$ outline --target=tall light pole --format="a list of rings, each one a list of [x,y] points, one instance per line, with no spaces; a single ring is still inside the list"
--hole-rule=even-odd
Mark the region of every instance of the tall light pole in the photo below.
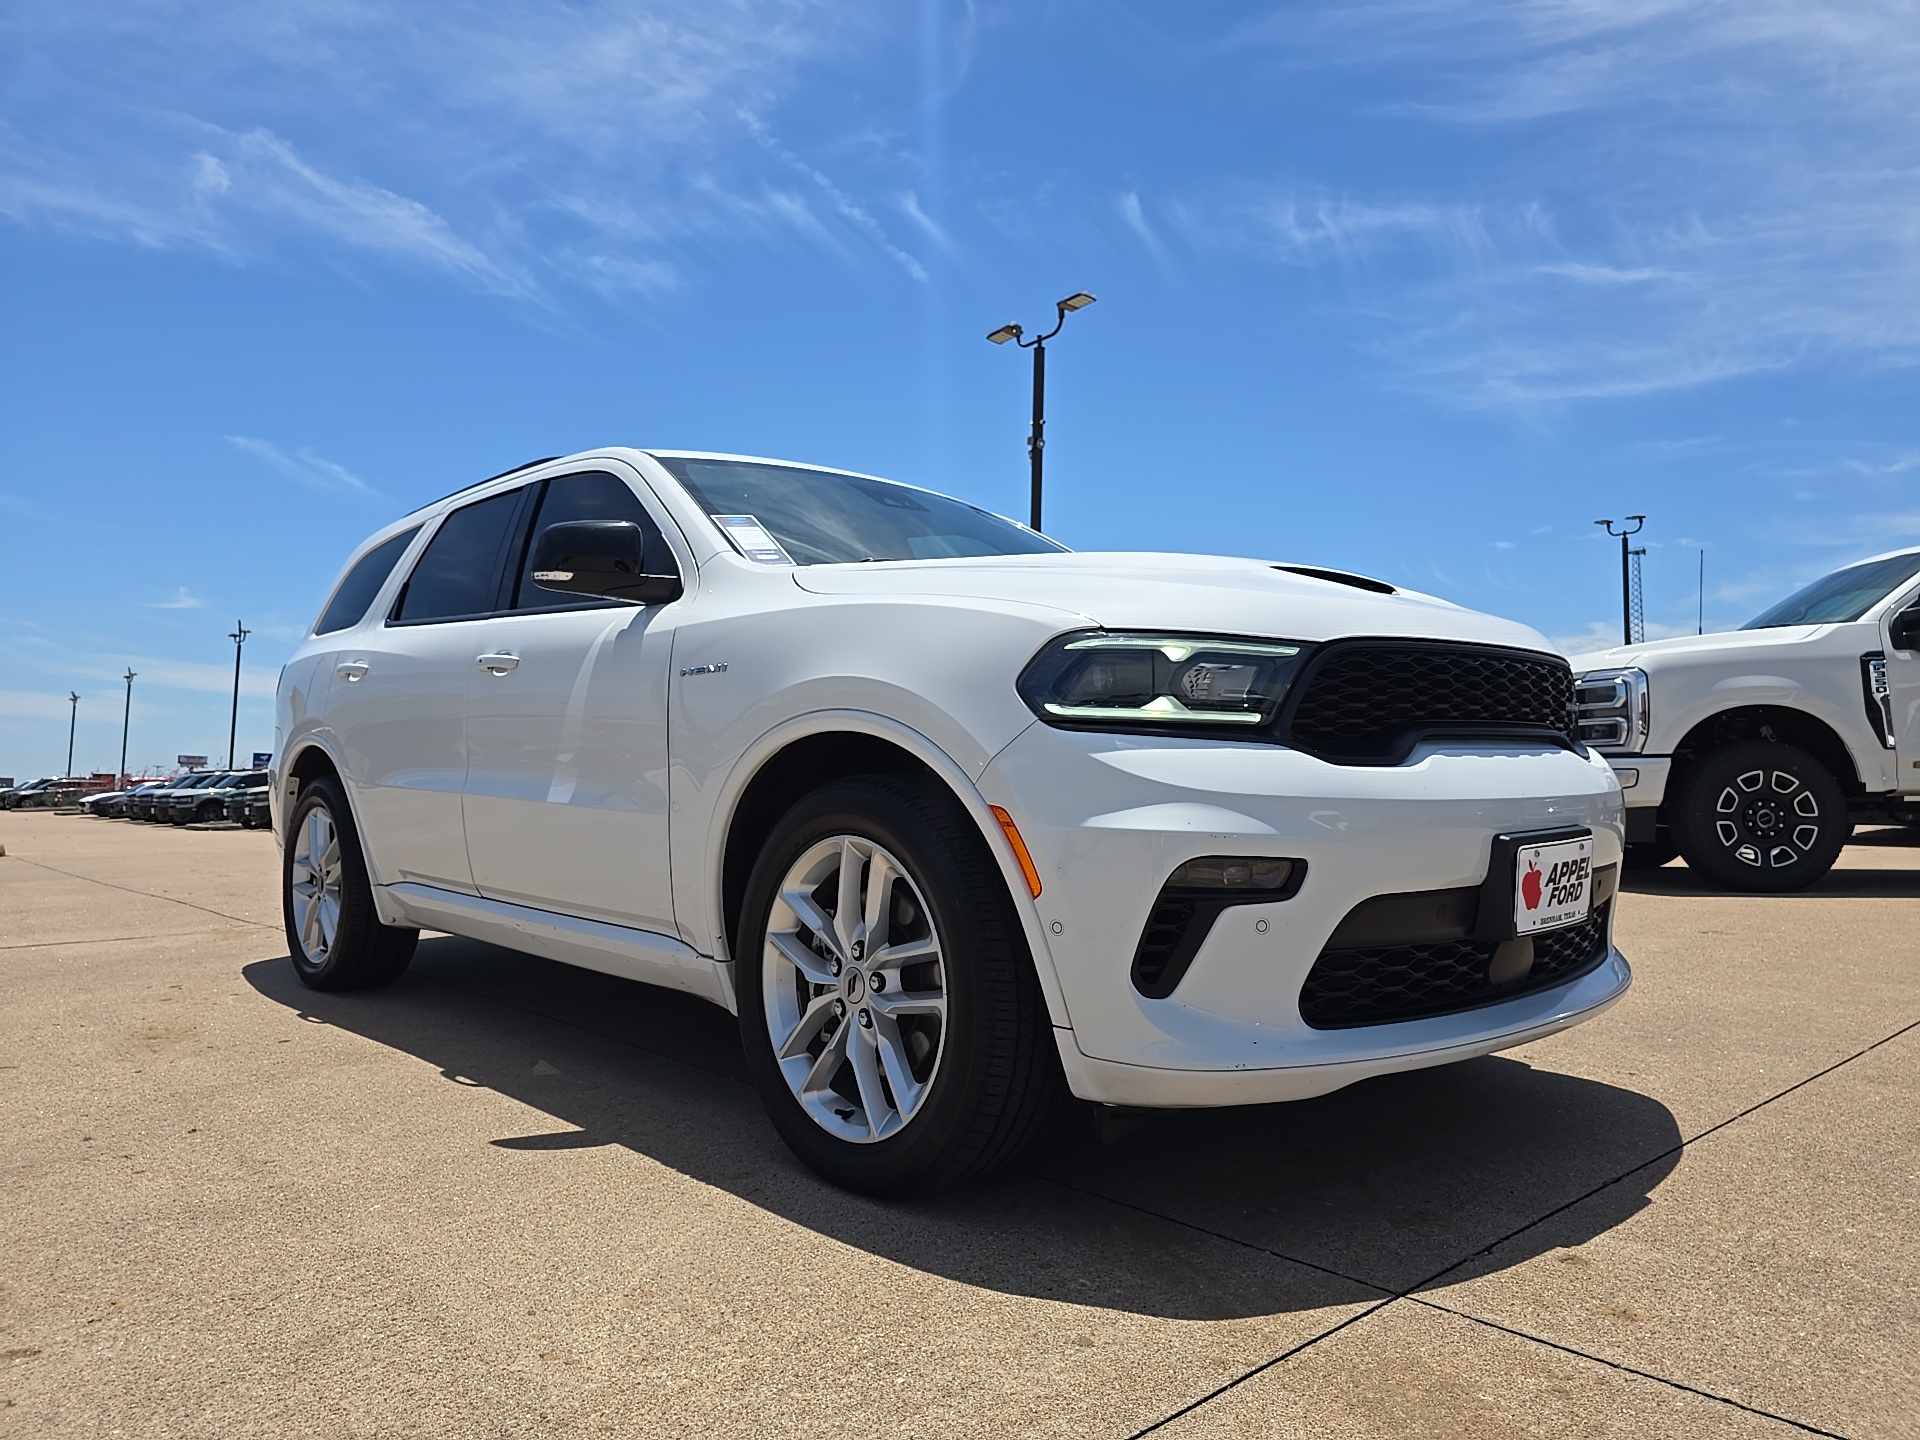
[[[1622,523],[1623,528],[1616,532],[1613,519],[1595,520],[1595,524],[1604,527],[1608,535],[1619,538],[1621,543],[1621,573],[1623,616],[1623,644],[1630,645],[1634,644],[1631,574],[1631,558],[1630,537],[1639,532],[1644,525],[1645,515],[1628,515]]]
[[[242,652],[245,640],[251,633],[242,622],[236,620],[236,631],[231,633],[228,638],[234,641],[236,647],[232,709],[230,728],[229,763],[227,769],[235,769],[235,746],[237,734],[237,713],[240,685]]]
[[[77,704],[80,698],[77,692],[70,692],[70,723],[69,746],[64,778],[73,778],[73,758],[75,731],[77,724]]]
[[[1042,529],[1042,483],[1044,430],[1045,342],[1058,334],[1063,325],[1066,314],[1095,303],[1096,296],[1085,292],[1078,292],[1056,303],[1056,325],[1045,334],[1023,339],[1023,328],[1016,324],[1005,325],[985,337],[992,343],[1003,344],[1010,340],[1033,352],[1032,419],[1028,449],[1031,471],[1030,527],[1037,532]]]
[[[126,691],[125,707],[123,715],[123,741],[120,762],[119,782],[122,790],[126,789],[128,737],[130,728],[131,685],[136,676],[129,665],[125,673]]]

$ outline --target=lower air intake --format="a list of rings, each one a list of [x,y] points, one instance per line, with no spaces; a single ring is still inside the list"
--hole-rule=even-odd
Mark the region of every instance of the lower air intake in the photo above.
[[[1306,1025],[1318,1029],[1337,1029],[1398,1022],[1466,1011],[1566,983],[1598,967],[1607,956],[1607,906],[1598,907],[1586,922],[1533,937],[1533,964],[1522,978],[1498,984],[1490,976],[1496,944],[1466,940],[1323,951],[1301,989],[1299,1008]]]

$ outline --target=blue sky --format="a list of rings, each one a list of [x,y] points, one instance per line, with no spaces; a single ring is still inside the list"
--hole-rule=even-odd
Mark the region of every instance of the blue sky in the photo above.
[[[69,688],[81,692],[77,768],[117,764],[122,670],[136,669],[132,761],[225,751],[233,620],[250,625],[239,748],[268,747],[272,682],[350,546],[401,510],[527,458],[613,442],[778,454],[894,475],[1024,516],[1026,358],[982,339],[997,324],[1049,320],[1053,301],[1083,287],[1101,298],[1054,343],[1049,379],[1048,530],[1075,548],[1199,549],[1347,566],[1527,621],[1570,648],[1617,626],[1617,558],[1592,519],[1645,511],[1649,623],[1655,633],[1693,629],[1698,549],[1707,550],[1707,626],[1727,628],[1834,564],[1920,539],[1920,131],[1912,124],[1920,25],[1911,4],[1806,0],[1154,5],[877,0],[701,0],[697,3],[15,0],[0,22],[0,476],[0,774],[39,774],[64,764]]]

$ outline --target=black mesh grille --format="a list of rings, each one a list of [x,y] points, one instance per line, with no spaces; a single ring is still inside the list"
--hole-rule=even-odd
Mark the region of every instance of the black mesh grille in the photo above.
[[[1401,759],[1421,732],[1435,728],[1528,727],[1572,738],[1572,678],[1569,665],[1553,657],[1472,647],[1394,642],[1368,642],[1332,647],[1304,679],[1288,726],[1294,743],[1334,758],[1394,760]]]
[[[1601,906],[1586,922],[1534,937],[1534,962],[1524,980],[1495,986],[1487,977],[1495,946],[1493,942],[1451,941],[1323,952],[1309,974],[1300,994],[1300,1011],[1305,1024],[1318,1029],[1346,1028],[1423,1018],[1471,1009],[1567,982],[1596,967],[1606,956],[1606,923],[1610,906]]]

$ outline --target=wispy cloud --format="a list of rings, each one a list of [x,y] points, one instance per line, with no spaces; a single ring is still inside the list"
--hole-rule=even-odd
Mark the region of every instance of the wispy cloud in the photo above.
[[[170,610],[195,610],[205,608],[206,600],[193,594],[183,586],[178,588],[172,596],[163,600],[148,602],[147,608]]]
[[[286,478],[313,489],[352,492],[375,498],[384,498],[363,480],[345,467],[324,458],[303,447],[291,455],[269,441],[245,436],[227,435],[223,438],[236,449],[260,461]]]
[[[1353,308],[1379,325],[1371,353],[1426,387],[1470,404],[1518,409],[1675,390],[1838,359],[1867,364],[1920,364],[1920,248],[1913,244],[1912,216],[1920,209],[1920,135],[1910,123],[1911,96],[1920,84],[1920,29],[1901,0],[1754,0],[1750,5],[1588,0],[1386,0],[1375,4],[1294,8],[1236,29],[1231,45],[1263,47],[1284,66],[1345,68],[1365,80],[1380,122],[1451,126],[1475,154],[1504,154],[1492,194],[1481,175],[1469,201],[1448,197],[1444,168],[1409,195],[1384,182],[1331,197],[1293,180],[1192,193],[1181,204],[1190,243],[1263,252],[1274,262],[1344,273]],[[1579,116],[1579,123],[1542,129],[1543,118]]]
[[[336,0],[293,0],[267,7],[222,0],[200,7],[135,2],[83,17],[52,0],[26,0],[8,14],[9,44],[35,54],[48,74],[114,63],[111,96],[81,110],[32,91],[0,134],[0,218],[151,247],[196,249],[241,264],[302,244],[429,269],[463,286],[554,310],[570,285],[606,298],[661,299],[685,286],[688,272],[652,238],[630,233],[617,245],[592,217],[556,198],[574,194],[667,217],[666,238],[721,233],[736,196],[768,213],[817,208],[833,228],[872,243],[918,280],[921,262],[888,237],[869,204],[776,139],[764,118],[812,61],[870,25],[878,0],[653,0],[641,7],[511,0],[450,16]],[[769,155],[816,192],[765,201]],[[202,116],[255,115],[267,123],[225,129]]]

